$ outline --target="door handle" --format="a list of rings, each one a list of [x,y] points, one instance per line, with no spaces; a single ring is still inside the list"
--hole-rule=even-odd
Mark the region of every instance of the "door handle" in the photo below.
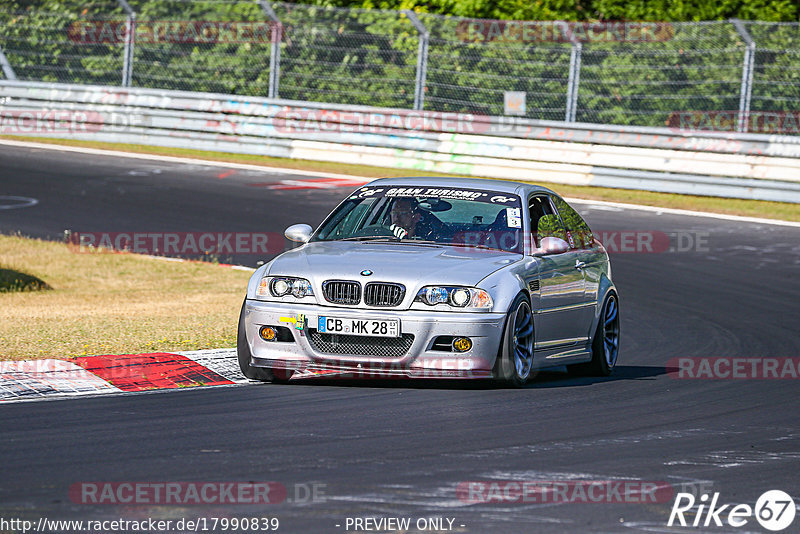
[[[575,267],[576,269],[580,270],[584,268],[586,264],[583,262],[579,260],[576,260]]]

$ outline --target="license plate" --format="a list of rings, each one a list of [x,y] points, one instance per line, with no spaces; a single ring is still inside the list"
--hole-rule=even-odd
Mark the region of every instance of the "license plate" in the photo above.
[[[346,318],[327,316],[319,316],[317,330],[321,333],[355,335],[382,337],[400,337],[400,323],[398,319],[384,319],[380,320],[351,318]]]

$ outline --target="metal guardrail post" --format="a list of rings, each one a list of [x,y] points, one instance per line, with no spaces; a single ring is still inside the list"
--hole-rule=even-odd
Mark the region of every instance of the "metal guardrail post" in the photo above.
[[[0,66],[7,80],[17,80],[17,77],[14,71],[3,52],[2,48],[0,48]]]
[[[569,36],[571,44],[570,62],[568,74],[568,80],[566,100],[565,122],[575,122],[577,109],[578,97],[578,91],[580,79],[580,74],[582,58],[582,44],[575,36],[569,28],[566,22],[562,22],[564,27],[565,35]]]
[[[280,60],[280,47],[282,40],[282,24],[275,11],[267,0],[257,0],[259,5],[272,23],[271,34],[270,65],[268,96],[270,98],[279,98]]]
[[[135,36],[135,22],[136,14],[126,0],[117,0],[119,4],[127,14],[126,27],[126,34],[125,45],[123,55],[122,87],[130,87],[132,79]]]
[[[430,35],[423,23],[421,22],[416,13],[410,10],[404,10],[404,12],[412,24],[418,32],[419,43],[416,70],[416,74],[414,100],[414,110],[423,110],[424,106],[424,93],[426,81],[427,71],[429,40]]]
[[[748,131],[748,125],[750,112],[752,91],[753,84],[756,44],[740,19],[730,19],[736,30],[747,46],[743,61],[742,76],[741,80],[740,97],[737,131],[744,133]]]
[[[570,57],[570,63],[569,78],[567,92],[567,101],[565,122],[575,122],[576,118],[578,99],[578,91],[580,80],[580,74],[582,59],[582,44],[579,42],[573,42]]]

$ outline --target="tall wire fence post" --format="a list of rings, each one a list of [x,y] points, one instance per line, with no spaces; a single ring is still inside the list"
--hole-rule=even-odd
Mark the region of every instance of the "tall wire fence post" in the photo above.
[[[16,74],[7,59],[0,46],[0,67],[2,70],[6,79],[11,80],[17,80]]]
[[[126,0],[117,0],[120,6],[127,13],[126,28],[126,35],[123,56],[122,87],[130,87],[132,80],[135,39],[136,14]]]
[[[565,122],[575,122],[576,118],[578,98],[578,90],[580,81],[580,77],[582,54],[582,44],[575,36],[566,23],[563,23],[565,34],[569,36],[571,44],[570,61],[568,76],[567,95],[565,117]]]
[[[279,98],[280,62],[280,58],[283,26],[275,11],[267,0],[258,0],[258,3],[271,22],[271,37],[270,60],[270,67],[268,93],[268,98]]]
[[[741,82],[737,131],[744,133],[748,131],[748,126],[751,103],[756,48],[756,44],[740,19],[731,19],[730,21],[735,27],[737,32],[745,42],[747,47],[744,55]]]
[[[423,23],[421,22],[416,13],[410,10],[404,10],[404,12],[412,24],[418,32],[418,37],[419,41],[417,58],[415,88],[413,109],[421,111],[424,107],[424,96],[427,72],[429,41],[430,35]]]

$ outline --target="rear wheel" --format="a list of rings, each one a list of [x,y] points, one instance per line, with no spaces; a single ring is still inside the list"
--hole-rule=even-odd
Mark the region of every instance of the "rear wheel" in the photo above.
[[[604,303],[592,344],[592,360],[584,364],[570,366],[569,371],[574,374],[589,376],[609,376],[615,367],[618,358],[620,335],[620,320],[618,299],[614,293],[610,293]]]
[[[521,388],[530,378],[533,365],[534,341],[534,330],[533,317],[530,305],[524,295],[520,294],[514,301],[507,316],[506,325],[495,365],[494,376],[508,385]]]
[[[244,318],[244,314],[245,304],[243,303],[238,325],[237,348],[238,362],[243,375],[247,378],[262,381],[270,381],[274,380],[274,376],[271,370],[266,368],[255,367],[250,364],[252,356],[246,337]]]

